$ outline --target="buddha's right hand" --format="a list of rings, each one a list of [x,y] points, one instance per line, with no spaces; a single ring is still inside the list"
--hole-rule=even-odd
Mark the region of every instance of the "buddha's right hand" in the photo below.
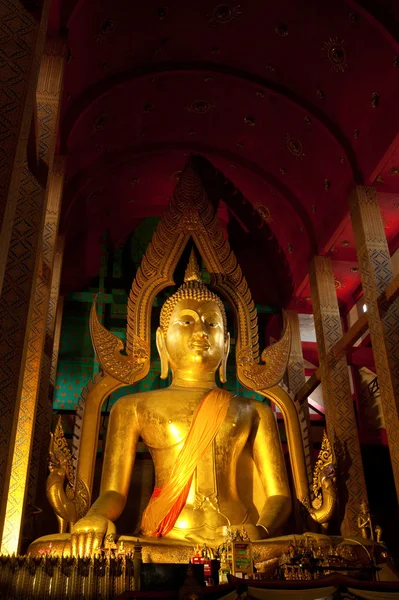
[[[92,556],[94,552],[102,547],[104,536],[110,534],[115,533],[116,529],[112,521],[101,515],[95,514],[88,514],[77,522],[73,527],[71,533],[71,554],[75,557],[79,557]]]

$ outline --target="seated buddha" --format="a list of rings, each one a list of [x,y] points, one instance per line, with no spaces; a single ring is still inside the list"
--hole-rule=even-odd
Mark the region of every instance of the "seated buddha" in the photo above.
[[[291,498],[280,438],[274,413],[266,403],[238,396],[217,387],[215,377],[218,370],[221,382],[226,382],[226,365],[230,343],[225,310],[221,299],[203,284],[198,266],[192,252],[183,285],[163,305],[156,337],[157,348],[161,359],[161,377],[166,378],[171,368],[172,382],[169,387],[125,396],[117,400],[110,413],[99,496],[85,515],[72,528],[70,541],[72,553],[89,555],[102,544],[105,535],[115,532],[114,522],[125,508],[139,437],[145,443],[153,460],[155,471],[155,489],[141,520],[140,537],[156,543],[162,538],[173,543],[207,544],[212,547],[220,545],[227,527],[244,528],[252,541],[259,540],[272,536],[281,529],[291,511]],[[255,474],[262,493],[262,506],[254,500],[255,488],[250,481],[250,473]]]

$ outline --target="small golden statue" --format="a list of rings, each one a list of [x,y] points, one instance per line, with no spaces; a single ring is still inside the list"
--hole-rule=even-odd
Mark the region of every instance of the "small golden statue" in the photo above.
[[[360,511],[357,518],[357,525],[361,533],[362,538],[367,539],[374,540],[378,543],[382,543],[382,529],[380,525],[373,526],[372,520],[368,505],[366,501],[363,501],[360,505]]]
[[[366,539],[374,539],[373,530],[369,508],[367,502],[363,501],[360,505],[360,511],[357,518],[357,524],[363,538]]]

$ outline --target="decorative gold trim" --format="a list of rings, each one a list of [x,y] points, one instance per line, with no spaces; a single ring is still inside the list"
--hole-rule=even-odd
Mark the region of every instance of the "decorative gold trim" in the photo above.
[[[173,274],[179,259],[191,236],[205,263],[206,268],[211,276],[211,284],[234,308],[237,326],[237,352],[248,347],[253,359],[258,358],[258,337],[257,314],[247,283],[219,224],[212,205],[208,199],[200,179],[189,161],[183,171],[167,209],[158,226],[144,256],[131,288],[128,303],[128,316],[126,349],[128,355],[133,353],[135,335],[150,345],[151,311],[155,297],[163,288],[174,284]]]
[[[122,383],[129,385],[143,378],[141,371],[148,372],[150,363],[150,349],[149,344],[139,338],[134,332],[132,333],[133,343],[133,353],[127,356],[121,354],[124,348],[123,342],[115,335],[106,329],[101,323],[98,318],[96,308],[96,297],[93,303],[90,314],[90,331],[94,350],[104,372]]]

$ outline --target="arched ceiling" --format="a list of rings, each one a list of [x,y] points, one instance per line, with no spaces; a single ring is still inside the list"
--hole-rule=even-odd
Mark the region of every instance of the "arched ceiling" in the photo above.
[[[375,183],[381,192],[393,244],[399,230],[399,151],[396,137],[399,131],[399,45],[395,37],[399,17],[389,2],[330,2],[282,0],[278,3],[250,0],[228,2],[175,0],[166,5],[150,0],[145,2],[80,0],[61,4],[68,31],[68,54],[60,128],[60,151],[68,154],[67,184],[64,197],[62,226],[68,239],[64,277],[66,288],[82,284],[96,273],[102,231],[108,229],[115,246],[123,241],[142,217],[162,214],[181,170],[190,152],[205,157],[241,192],[247,206],[262,219],[245,224],[234,206],[234,193],[224,199],[232,233],[239,222],[243,236],[264,225],[263,234],[279,243],[281,261],[274,256],[274,273],[284,269],[287,281],[278,280],[306,310],[308,291],[305,279],[310,256],[315,252],[330,252],[342,279],[342,261],[347,284],[338,289],[340,300],[348,305],[360,281],[354,254],[341,256],[342,241],[354,242],[347,228],[347,196],[355,183]],[[267,244],[259,252],[249,243],[247,255],[242,251],[243,271],[255,262],[267,271]],[[253,277],[259,301],[269,302],[270,277],[262,284]],[[80,256],[79,277],[72,273]]]

